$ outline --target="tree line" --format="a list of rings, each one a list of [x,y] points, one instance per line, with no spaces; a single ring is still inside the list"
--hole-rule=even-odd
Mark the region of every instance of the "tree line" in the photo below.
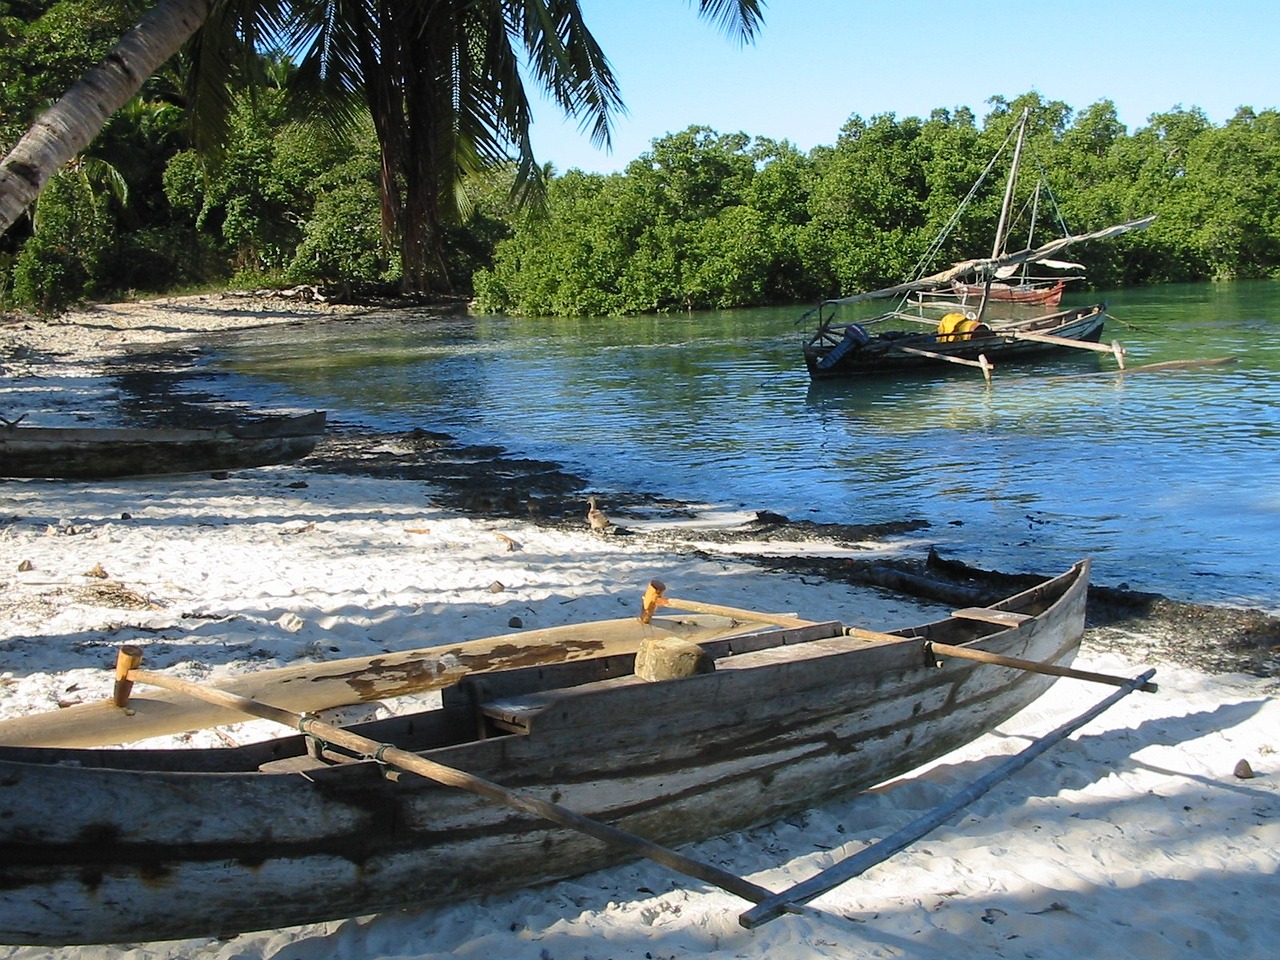
[[[929,265],[920,262],[1006,139],[1025,107],[1032,115],[1014,210],[1024,215],[1013,228],[1013,250],[1155,214],[1155,223],[1144,231],[1069,248],[1069,258],[1083,265],[1093,287],[1280,276],[1280,112],[1244,109],[1217,127],[1196,107],[1156,115],[1131,135],[1118,120],[1113,102],[1099,101],[1077,114],[1065,104],[1030,93],[1010,101],[996,96],[981,124],[969,109],[934,110],[928,118],[850,117],[833,144],[803,152],[788,143],[695,127],[653,141],[652,148],[616,175],[569,172],[551,180],[546,211],[522,213],[494,249],[493,264],[473,275],[478,304],[484,310],[542,314],[604,314],[719,308],[817,300],[895,284],[919,272],[990,253],[1004,189],[1004,172],[994,171],[968,203]],[[1029,217],[1035,183],[1042,183],[1039,233],[1030,233]]]
[[[995,96],[980,123],[970,108],[936,109],[928,118],[850,117],[832,144],[804,152],[787,142],[696,127],[659,138],[621,173],[605,175],[537,169],[544,200],[528,204],[529,157],[480,156],[430,227],[439,240],[430,254],[394,239],[424,215],[411,203],[388,211],[387,121],[348,97],[340,125],[325,111],[299,109],[299,75],[309,68],[283,53],[252,54],[251,67],[229,90],[218,149],[209,150],[193,134],[195,49],[188,48],[157,72],[76,159],[53,175],[28,215],[0,238],[0,301],[52,312],[78,300],[215,285],[260,286],[312,283],[347,289],[450,289],[474,297],[482,310],[540,314],[619,314],[809,301],[897,282],[912,273],[1026,108],[1032,112],[1018,208],[1028,208],[1033,183],[1045,184],[1040,212],[1053,211],[1074,234],[1154,213],[1158,218],[1147,231],[1071,249],[1095,286],[1280,276],[1280,114],[1243,108],[1219,127],[1197,109],[1174,108],[1129,134],[1108,100],[1079,111],[1031,92],[1011,101]],[[0,3],[0,148],[14,144],[36,113],[119,38],[139,4],[47,0],[33,3]],[[987,178],[934,254],[935,265],[988,252],[1003,190],[1002,171]]]
[[[245,230],[282,201],[294,227],[308,224],[306,201],[321,202],[315,190],[290,197],[291,182],[271,196],[236,196],[220,211],[218,182],[241,173],[272,188],[272,173],[294,179],[259,153],[239,169],[225,167],[226,154],[259,131],[243,129],[245,101],[256,113],[262,90],[275,80],[284,97],[278,107],[300,136],[362,156],[370,135],[375,142],[380,251],[403,292],[432,293],[456,288],[449,269],[450,232],[472,213],[474,193],[484,193],[494,167],[509,174],[509,199],[518,207],[543,191],[544,174],[532,155],[529,85],[544,92],[564,115],[578,120],[596,144],[608,145],[612,120],[623,108],[617,81],[576,0],[370,0],[354,4],[314,0],[0,0],[0,86],[5,118],[0,169],[0,252],[13,261],[13,294],[47,308],[92,289],[121,260],[99,244],[84,257],[68,240],[78,233],[90,244],[112,224],[114,206],[90,192],[96,180],[109,185],[118,205],[126,205],[131,175],[95,154],[106,131],[140,94],[148,108],[180,107],[205,183],[197,222],[206,227],[228,226],[213,246],[233,248],[231,260],[280,258],[279,239],[298,235],[283,223],[267,224],[263,238]],[[696,0],[695,14],[718,25],[729,37],[750,43],[763,23],[762,0]],[[10,235],[19,220],[27,224],[32,244]],[[179,84],[162,92],[158,76],[175,73]],[[360,239],[329,234],[345,250]],[[68,87],[57,75],[65,65],[75,79]],[[163,252],[156,243],[147,243],[146,254]]]

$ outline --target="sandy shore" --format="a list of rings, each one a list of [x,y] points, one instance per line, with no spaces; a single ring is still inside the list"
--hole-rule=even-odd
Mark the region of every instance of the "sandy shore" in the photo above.
[[[456,957],[550,960],[711,957],[798,960],[823,957],[1271,957],[1280,929],[1274,902],[1280,863],[1279,713],[1276,678],[1218,674],[1142,659],[1159,645],[1132,631],[1127,651],[1112,633],[1106,644],[1084,643],[1083,667],[1129,675],[1157,666],[1160,694],[1132,695],[940,829],[884,865],[815,901],[812,910],[747,932],[736,923],[743,902],[649,864],[630,865],[535,890],[435,908],[217,939],[64,949],[0,947],[0,958],[351,958],[355,960]],[[105,696],[115,647],[126,641],[144,646],[150,666],[204,681],[299,660],[348,657],[506,632],[514,616],[528,629],[636,612],[641,588],[654,576],[705,602],[783,610],[885,630],[932,617],[939,608],[879,589],[784,571],[767,572],[687,524],[675,549],[668,519],[637,525],[631,536],[592,534],[585,521],[554,524],[460,512],[429,479],[391,479],[326,472],[315,459],[234,473],[222,481],[203,476],[97,483],[0,481],[0,718],[24,715]],[[191,334],[340,314],[348,308],[212,296],[101,307],[53,322],[7,321],[0,325],[0,416],[50,423],[111,416],[102,374],[103,362]],[[773,888],[789,885],[886,835],[1110,692],[1062,680],[1027,712],[929,768],[785,822],[697,845],[690,852]],[[892,537],[857,544],[813,542],[774,549],[893,555]],[[166,740],[201,746],[268,735],[250,723]],[[752,518],[721,513],[715,522],[732,527]],[[1242,780],[1233,772],[1243,759],[1256,776]]]

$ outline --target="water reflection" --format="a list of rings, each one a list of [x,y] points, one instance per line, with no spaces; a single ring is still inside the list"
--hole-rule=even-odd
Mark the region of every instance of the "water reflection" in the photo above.
[[[967,369],[896,380],[811,384],[802,366],[796,310],[752,310],[629,319],[440,318],[399,313],[378,320],[290,328],[287,341],[269,329],[241,336],[227,363],[243,388],[285,390],[343,417],[402,430],[416,425],[454,433],[467,442],[500,443],[519,455],[560,461],[600,486],[647,490],[684,499],[771,509],[801,519],[874,522],[928,518],[927,539],[976,564],[1047,571],[1092,554],[1097,578],[1191,598],[1280,606],[1280,564],[1271,545],[1280,537],[1280,458],[1275,444],[1280,424],[1273,398],[1280,381],[1280,283],[1251,283],[1119,291],[1108,297],[1112,319],[1104,335],[1124,341],[1131,365],[1237,355],[1229,366],[1117,375],[1111,358],[1084,352],[1001,367],[990,387]]]

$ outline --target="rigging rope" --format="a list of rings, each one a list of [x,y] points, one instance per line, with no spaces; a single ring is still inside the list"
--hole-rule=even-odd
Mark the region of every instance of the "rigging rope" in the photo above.
[[[1004,142],[992,157],[983,172],[972,186],[949,220],[917,262],[909,279],[913,281],[920,279],[933,262],[947,237],[957,224],[964,210],[973,199],[1016,133],[1018,125],[1014,125],[1010,130]],[[904,297],[900,305],[905,304],[908,298]]]

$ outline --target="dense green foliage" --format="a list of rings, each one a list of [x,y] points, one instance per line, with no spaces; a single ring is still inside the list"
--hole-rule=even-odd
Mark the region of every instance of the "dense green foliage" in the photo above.
[[[694,128],[662,138],[621,174],[601,176],[572,171],[553,180],[546,210],[519,217],[514,235],[496,248],[494,267],[474,277],[480,307],[487,310],[544,314],[583,314],[728,307],[821,298],[891,284],[912,275],[927,254],[930,269],[989,253],[1004,187],[1003,168],[988,176],[938,249],[929,249],[1006,138],[1025,106],[1033,112],[1018,202],[1026,222],[1034,180],[1042,178],[1072,233],[1081,233],[1153,213],[1159,218],[1147,231],[1071,248],[1094,286],[1280,276],[1280,113],[1245,110],[1219,128],[1195,108],[1157,115],[1131,136],[1117,120],[1113,103],[1102,101],[1075,115],[1067,105],[1030,94],[1009,102],[997,97],[981,126],[969,110],[936,111],[927,119],[853,116],[833,144],[803,154],[787,144]],[[1036,235],[1013,233],[1020,245],[1062,234],[1042,222]]]
[[[573,170],[549,177],[545,207],[517,208],[511,200],[515,166],[500,165],[464,198],[461,221],[445,225],[445,271],[460,292],[473,290],[486,310],[568,315],[635,313],[812,300],[898,281],[912,273],[928,252],[932,266],[988,252],[1003,185],[1003,169],[988,177],[938,250],[929,247],[1003,142],[1024,105],[1033,111],[1023,184],[1042,176],[1075,233],[1155,212],[1159,217],[1149,231],[1072,249],[1096,285],[1280,276],[1280,113],[1244,110],[1219,127],[1197,110],[1176,108],[1129,134],[1106,100],[1078,112],[1031,94],[1009,103],[996,97],[981,124],[969,109],[937,110],[929,118],[851,117],[832,144],[804,153],[788,143],[695,127],[657,140],[622,173],[604,176]],[[52,180],[29,220],[0,239],[0,299],[51,311],[81,299],[208,284],[314,283],[352,287],[393,284],[402,276],[401,250],[390,244],[380,152],[372,118],[337,132],[290,114],[282,90],[293,68],[286,57],[265,61],[266,87],[234,97],[224,149],[215,156],[192,151],[181,58],[116,116],[84,155]],[[60,0],[0,2],[0,147],[7,147],[53,96],[107,49],[139,4]]]
[[[139,8],[139,3],[123,0],[0,0],[0,89],[3,93],[0,115],[0,146],[14,143],[40,112],[90,66],[102,57],[129,25]]]

